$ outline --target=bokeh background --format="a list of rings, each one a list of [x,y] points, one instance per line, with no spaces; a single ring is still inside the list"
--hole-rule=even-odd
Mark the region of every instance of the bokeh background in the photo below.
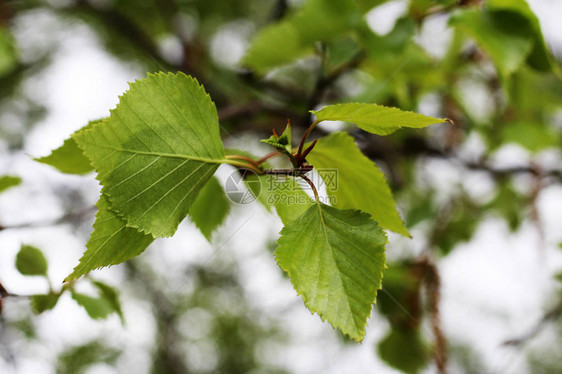
[[[5,297],[0,319],[0,373],[9,373],[431,373],[438,372],[439,354],[445,354],[449,373],[562,373],[562,297],[560,279],[562,268],[562,190],[561,185],[562,85],[556,71],[562,58],[561,1],[529,0],[553,54],[553,68],[540,71],[522,61],[507,75],[490,52],[468,31],[448,25],[453,12],[481,8],[479,1],[362,1],[366,23],[377,40],[366,47],[345,35],[321,43],[315,42],[311,51],[262,71],[246,68],[241,61],[256,34],[268,24],[282,22],[303,7],[304,1],[242,0],[92,0],[0,1],[0,174],[20,177],[23,183],[0,194],[0,283],[18,297]],[[306,309],[272,256],[282,222],[258,203],[232,206],[228,217],[209,242],[187,218],[173,238],[156,240],[143,255],[125,264],[98,271],[73,286],[83,294],[97,295],[91,279],[105,282],[119,290],[124,324],[116,313],[95,320],[65,292],[54,309],[35,315],[26,296],[57,290],[79,260],[90,232],[100,188],[93,175],[70,176],[32,159],[46,155],[89,121],[106,117],[130,82],[156,71],[183,71],[200,79],[218,106],[226,144],[262,155],[270,151],[256,140],[267,137],[272,128],[282,131],[288,118],[301,133],[310,119],[307,110],[340,101],[369,101],[454,119],[454,126],[402,131],[383,139],[345,126],[365,152],[385,171],[413,240],[390,233],[387,249],[389,267],[363,343],[352,343]],[[20,275],[14,264],[22,243],[40,248],[49,262],[48,279]],[[316,137],[342,127],[340,123],[322,124]],[[222,181],[234,170],[222,165],[217,174]],[[282,40],[274,48],[285,49]]]

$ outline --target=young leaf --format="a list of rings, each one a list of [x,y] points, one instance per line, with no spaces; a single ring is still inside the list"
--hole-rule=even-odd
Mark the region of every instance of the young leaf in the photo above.
[[[201,231],[207,240],[211,241],[213,231],[223,223],[230,210],[230,202],[226,195],[223,187],[220,183],[217,178],[213,177],[205,185],[197,197],[190,210],[189,215],[192,221]]]
[[[109,301],[102,297],[98,298],[91,297],[87,295],[82,294],[72,290],[71,293],[74,300],[81,306],[85,309],[90,318],[95,319],[102,319],[107,318],[108,315],[115,311],[113,307]]]
[[[216,107],[204,90],[195,79],[181,73],[175,74],[156,73],[130,85],[130,90],[120,98],[120,102],[109,118],[85,131],[77,133],[73,137],[98,171],[98,178],[104,187],[101,191],[108,196],[112,208],[127,220],[127,226],[134,227],[155,237],[166,237],[174,234],[181,220],[183,220],[201,188],[224,160],[224,150],[220,136]]]
[[[432,124],[448,122],[444,119],[435,118],[412,112],[403,111],[397,108],[384,106],[375,104],[353,103],[347,103],[327,106],[319,111],[310,111],[315,114],[318,121],[331,120],[336,120],[354,123],[362,129],[368,132],[380,135],[389,135],[402,127],[417,128],[422,128]]]
[[[14,176],[10,176],[6,175],[4,176],[0,176],[0,192],[2,192],[10,188],[20,185],[22,181],[21,178]]]
[[[47,276],[47,261],[44,256],[42,252],[38,249],[32,246],[26,245],[22,245],[20,250],[16,258],[16,267],[19,272],[24,275],[32,276],[36,275]]]
[[[36,161],[50,165],[56,168],[63,173],[76,174],[85,174],[94,170],[88,158],[83,153],[82,149],[79,148],[72,136],[65,140],[62,146],[52,151],[50,155],[39,158],[35,158]],[[91,128],[96,124],[101,123],[102,120],[90,121],[86,126],[75,132],[73,135]]]
[[[359,209],[368,213],[383,227],[406,236],[409,234],[396,209],[391,191],[386,182],[384,174],[378,169],[376,165],[361,152],[350,135],[342,132],[337,132],[320,139],[312,152],[308,155],[307,159],[316,169],[329,168],[337,169],[337,183],[326,183],[327,192],[335,197],[335,202],[331,205],[344,209]]]
[[[123,325],[124,323],[124,316],[122,310],[118,292],[116,289],[104,283],[97,281],[92,281],[93,285],[99,289],[101,297],[106,299],[113,309],[119,316]]]
[[[31,309],[34,314],[40,314],[48,310],[52,310],[56,305],[60,297],[60,294],[56,294],[52,293],[54,294],[36,295],[31,296],[30,301]]]
[[[292,132],[290,122],[289,122],[286,127],[283,133],[279,136],[273,135],[269,138],[260,140],[260,141],[270,145],[275,148],[277,148],[280,152],[285,153],[291,155],[292,145],[291,146]]]
[[[302,216],[286,225],[282,230],[275,255],[279,266],[287,272],[296,291],[302,296],[306,306],[313,312],[318,313],[323,320],[327,320],[334,326],[359,342],[364,338],[366,322],[381,284],[385,261],[384,247],[387,240],[384,233],[377,224],[366,214],[356,210],[341,210],[319,203],[310,207]]]
[[[72,273],[65,280],[66,283],[82,276],[95,269],[124,262],[142,253],[150,243],[154,240],[152,236],[144,234],[131,227],[127,227],[125,221],[110,209],[109,201],[103,193],[96,205],[99,209],[93,226],[94,230],[89,240],[86,245],[87,249]]]

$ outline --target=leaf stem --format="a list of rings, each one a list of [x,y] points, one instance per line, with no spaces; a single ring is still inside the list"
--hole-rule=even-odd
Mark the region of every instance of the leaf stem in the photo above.
[[[315,199],[317,203],[320,203],[319,195],[317,190],[314,184],[313,183],[306,175],[303,174],[299,176],[308,183],[311,187],[313,191]]]
[[[246,156],[233,154],[231,155],[226,155],[225,158],[228,159],[238,159],[243,160],[248,162],[254,166],[258,168],[259,168],[259,163],[251,158]]]
[[[259,175],[263,175],[264,171],[252,164],[232,159],[225,158],[222,162],[236,167],[237,167],[251,170],[255,172]]]
[[[260,165],[267,160],[278,155],[281,155],[281,153],[277,151],[274,151],[264,156],[258,160],[257,161],[258,165]]]
[[[320,122],[320,120],[316,119],[307,129],[303,135],[303,136],[299,145],[297,155],[301,156],[304,146],[304,145],[308,136],[312,131]]]

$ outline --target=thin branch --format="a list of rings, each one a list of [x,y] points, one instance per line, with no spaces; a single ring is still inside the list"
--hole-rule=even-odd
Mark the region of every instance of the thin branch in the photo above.
[[[428,298],[428,302],[430,310],[430,322],[432,331],[435,339],[434,359],[439,374],[443,374],[447,373],[447,342],[441,326],[440,308],[441,296],[441,279],[437,268],[434,262],[428,256],[424,256],[419,262],[425,270],[425,275],[423,282]]]
[[[549,323],[561,317],[562,317],[562,300],[560,300],[558,304],[553,308],[543,315],[543,316],[535,326],[526,333],[521,336],[517,338],[508,339],[501,344],[507,346],[519,346],[527,342],[531,339],[538,335]]]
[[[87,208],[82,211],[73,213],[66,214],[60,217],[53,220],[49,220],[43,221],[22,223],[11,225],[0,225],[0,231],[11,229],[22,229],[42,227],[46,227],[55,226],[71,222],[75,222],[83,220],[84,218],[92,213],[96,210],[96,206],[92,206]]]

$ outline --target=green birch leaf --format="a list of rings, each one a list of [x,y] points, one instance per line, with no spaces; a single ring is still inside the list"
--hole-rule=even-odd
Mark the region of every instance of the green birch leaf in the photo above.
[[[114,288],[104,283],[97,281],[92,281],[93,284],[100,292],[101,297],[106,299],[108,303],[112,306],[113,310],[117,313],[121,321],[124,325],[124,316],[122,310],[121,303],[119,299],[119,295],[118,291]]]
[[[130,85],[130,90],[120,98],[120,102],[109,118],[87,130],[72,136],[91,161],[98,173],[98,178],[103,186],[102,192],[107,195],[111,203],[111,208],[126,220],[127,226],[136,228],[155,237],[166,237],[174,234],[179,224],[186,216],[198,193],[224,159],[224,150],[220,136],[217,112],[213,102],[196,80],[182,73],[174,74],[156,73]]]
[[[96,298],[76,292],[77,291],[72,290],[71,293],[73,299],[81,306],[85,309],[90,318],[95,319],[104,319],[108,317],[111,313],[115,312],[114,308],[109,301],[102,297]]]
[[[307,160],[321,173],[321,169],[337,169],[337,183],[325,183],[328,194],[334,196],[333,206],[344,209],[359,209],[370,214],[382,227],[409,237],[409,234],[396,209],[393,197],[384,175],[373,162],[362,153],[351,136],[342,132],[337,132],[320,139],[311,153],[307,156]]]
[[[533,35],[531,26],[525,17],[518,13],[514,12],[493,12],[471,9],[455,12],[448,23],[467,34],[474,39],[479,46],[488,54],[495,64],[501,74],[505,77],[509,76],[519,68],[525,61],[531,52],[533,45]]]
[[[192,221],[201,231],[208,241],[211,241],[212,234],[224,221],[230,210],[230,201],[226,195],[223,187],[217,178],[213,177],[205,185],[197,197],[190,210],[189,215]]]
[[[432,124],[448,122],[444,119],[435,118],[412,112],[403,111],[397,108],[384,106],[375,104],[355,103],[347,103],[327,106],[319,111],[311,111],[316,117],[318,121],[331,120],[343,121],[353,123],[362,129],[368,132],[380,135],[389,135],[402,127],[415,128],[422,128]]]
[[[30,297],[30,301],[31,309],[34,314],[40,314],[46,311],[51,310],[55,307],[60,297],[60,294],[56,294],[52,294],[38,295],[34,295]]]
[[[72,136],[65,140],[62,146],[52,151],[50,155],[39,158],[35,158],[35,161],[50,165],[64,173],[75,174],[85,174],[94,170],[89,160],[78,146]],[[96,124],[101,123],[102,120],[90,121],[86,126],[75,132],[73,135],[91,128]]]
[[[361,341],[365,334],[365,327],[382,280],[385,261],[384,247],[387,241],[385,234],[369,215],[356,210],[339,210],[318,202],[307,209],[302,216],[286,225],[282,230],[275,255],[279,266],[288,274],[295,289],[302,297],[308,309],[319,314],[322,320],[328,320],[333,326],[357,341]]]
[[[144,234],[131,227],[127,227],[124,220],[110,209],[110,204],[106,196],[102,194],[96,205],[98,210],[94,224],[94,230],[89,240],[86,245],[87,249],[72,273],[63,281],[68,282],[77,279],[91,271],[106,266],[119,264],[128,260],[142,253],[150,243],[154,240],[152,236]]]
[[[6,175],[4,176],[0,176],[0,193],[13,187],[17,186],[21,184],[22,180],[20,177]]]
[[[47,276],[47,261],[42,252],[38,249],[32,246],[26,245],[22,245],[20,250],[17,255],[16,260],[16,267],[19,272],[24,275],[32,276],[36,275]]]

